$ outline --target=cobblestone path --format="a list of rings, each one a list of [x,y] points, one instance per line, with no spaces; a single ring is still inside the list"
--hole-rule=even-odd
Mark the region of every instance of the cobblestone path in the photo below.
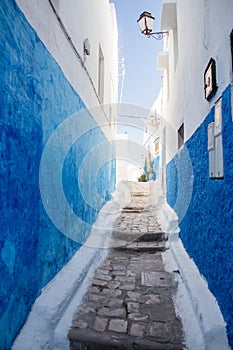
[[[166,248],[165,238],[157,222],[154,210],[147,206],[148,200],[148,186],[136,183],[131,185],[132,201],[121,213],[114,224],[113,233],[113,239],[120,243],[110,250],[108,256],[95,272],[92,282],[74,316],[72,327],[69,332],[70,350],[98,350],[135,349],[146,350],[155,349],[164,350],[169,349],[176,350],[185,348],[181,321],[176,315],[172,297],[176,291],[176,283],[173,275],[165,271],[161,254]]]

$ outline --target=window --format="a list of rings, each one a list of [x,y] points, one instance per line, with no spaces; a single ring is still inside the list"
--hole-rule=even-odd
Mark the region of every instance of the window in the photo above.
[[[211,58],[204,73],[204,84],[205,98],[209,101],[215,94],[217,90],[216,72],[216,63],[214,59],[212,58]]]
[[[179,149],[183,146],[184,142],[184,123],[182,123],[182,124],[178,130],[178,149]]]
[[[98,95],[101,103],[105,102],[104,101],[104,57],[100,45],[99,48],[99,59],[98,76]]]

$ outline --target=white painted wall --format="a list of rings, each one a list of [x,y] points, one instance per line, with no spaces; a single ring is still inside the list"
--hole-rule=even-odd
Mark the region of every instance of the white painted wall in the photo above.
[[[141,144],[134,141],[129,137],[130,135],[126,132],[122,134],[118,133],[115,141],[116,151],[116,185],[125,180],[130,181],[137,181],[140,176],[143,172],[143,169],[142,169],[144,162],[145,147]]]
[[[117,134],[116,151],[116,183],[117,185],[120,181],[127,180],[128,178],[128,172],[127,172],[129,156],[128,153],[128,135],[129,134],[126,133],[122,134]]]
[[[164,113],[163,109],[164,105],[163,100],[164,102],[165,90],[163,85],[157,98],[151,108],[151,110],[155,115],[155,125],[152,124],[152,127],[145,128],[144,137],[144,142],[145,148],[148,148],[148,144],[150,146],[151,154],[152,159],[154,159],[156,154],[155,153],[155,147],[154,140],[159,138],[159,154],[160,158],[159,163],[159,172],[157,175],[157,179],[159,179],[164,192],[165,188],[166,168],[165,169],[166,161],[166,142],[165,138],[166,132],[166,121],[164,117]],[[161,53],[162,54],[158,61],[161,60],[158,64],[162,66],[167,65],[167,54]]]
[[[102,127],[107,137],[111,137],[115,130],[114,122],[116,118],[118,94],[118,33],[114,5],[110,4],[108,0],[65,0],[51,0],[54,7],[81,58],[80,62],[62,31],[55,14],[48,0],[16,0],[18,5],[49,51],[55,59],[63,71],[66,77],[95,117],[97,121]],[[99,45],[104,55],[104,106],[97,108],[100,104],[95,92],[98,92],[98,75],[99,53]],[[90,44],[90,55],[84,57],[83,46],[84,39],[88,39]]]
[[[230,34],[233,27],[233,4],[232,0],[197,0],[193,1],[181,0],[163,0],[161,23],[161,30],[169,30],[169,35],[165,41],[164,52],[168,52],[168,64],[159,56],[158,63],[160,69],[164,69],[163,76],[163,102],[164,114],[168,124],[166,128],[167,162],[171,159],[178,150],[177,143],[177,130],[184,121],[185,142],[189,139],[197,128],[202,122],[221,94],[226,87],[232,80],[232,76],[230,42]],[[217,72],[217,81],[218,89],[216,94],[209,102],[205,100],[204,91],[204,71],[211,57],[216,60]],[[177,26],[175,23],[174,16],[177,15]],[[176,14],[173,12],[176,4]],[[175,53],[177,47],[177,55]]]
[[[152,159],[154,159],[155,155],[155,147],[154,143],[157,138],[161,139],[162,137],[163,121],[162,100],[162,90],[161,90],[157,98],[151,108],[150,112],[145,121],[144,130],[144,140],[143,142],[146,149],[148,149],[148,145],[149,146]],[[162,145],[161,144],[160,151],[162,147]]]

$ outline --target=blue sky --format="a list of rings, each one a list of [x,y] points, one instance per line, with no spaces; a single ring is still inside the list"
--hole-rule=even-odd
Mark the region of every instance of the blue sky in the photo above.
[[[115,6],[118,24],[119,42],[119,47],[126,46],[126,48],[119,49],[119,61],[123,57],[125,58],[126,66],[125,77],[124,81],[122,102],[150,108],[158,95],[161,85],[161,71],[156,70],[157,58],[157,52],[163,50],[163,40],[159,41],[152,38],[148,38],[142,34],[140,32],[137,22],[140,14],[144,11],[151,12],[155,19],[154,27],[153,30],[156,31],[160,30],[161,0],[112,0]]]

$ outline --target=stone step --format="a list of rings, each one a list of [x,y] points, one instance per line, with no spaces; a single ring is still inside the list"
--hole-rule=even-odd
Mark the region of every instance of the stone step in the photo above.
[[[122,212],[123,213],[140,213],[145,210],[144,208],[140,207],[133,207],[135,208],[131,207],[129,207],[122,209],[121,213]]]
[[[151,210],[145,206],[142,206],[130,205],[126,207],[121,210],[122,213],[147,213]]]
[[[153,232],[144,234],[137,239],[137,242],[153,242],[162,241],[166,240],[165,236],[163,232],[159,231],[160,232]]]
[[[136,189],[132,191],[131,190],[131,194],[134,198],[134,196],[138,197],[136,196],[147,196],[149,195],[149,191],[148,189],[142,190],[144,189]]]
[[[135,232],[123,230],[117,230],[113,229],[112,234],[112,239],[113,239],[117,241],[118,240],[127,242],[131,242],[140,239],[140,238],[142,235],[142,233],[140,232]]]
[[[114,248],[115,249],[119,251],[133,252],[150,253],[162,252],[166,250],[166,242],[162,241],[160,242],[133,242]]]
[[[103,334],[104,333],[97,334],[92,331],[87,332],[78,330],[71,329],[69,332],[70,344],[70,350],[182,350],[183,346],[180,344],[173,344],[169,343],[169,340],[161,342],[152,339],[150,340],[141,339],[140,337],[130,337],[124,334],[120,334],[120,335],[109,332],[109,335]],[[138,328],[139,335],[141,330],[140,325],[136,324],[137,326],[133,328],[139,327]]]
[[[137,232],[124,231],[120,230],[113,230],[112,234],[112,238],[115,240],[123,240],[127,242],[156,242],[165,240],[165,236],[163,232],[159,231],[160,232],[151,232],[147,233]]]

